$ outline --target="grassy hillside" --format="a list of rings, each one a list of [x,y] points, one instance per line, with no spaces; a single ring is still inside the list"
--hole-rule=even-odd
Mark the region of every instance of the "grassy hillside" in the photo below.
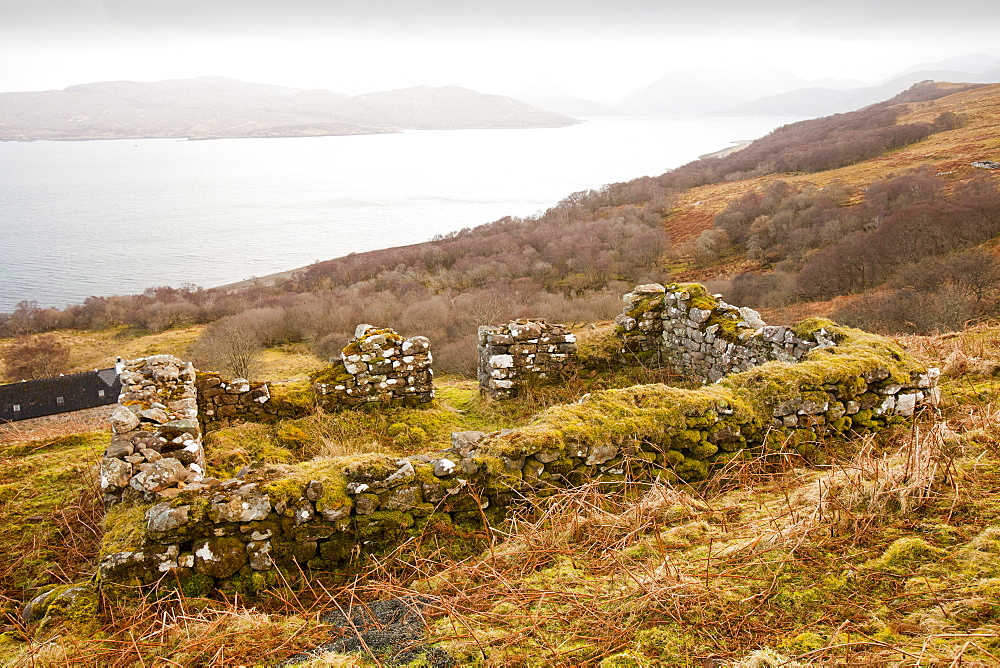
[[[971,166],[972,161],[996,159],[1000,152],[1000,143],[994,130],[1000,122],[1000,85],[990,85],[928,101],[908,104],[897,123],[929,123],[946,111],[963,115],[968,119],[964,126],[932,135],[916,143],[873,158],[839,168],[812,173],[777,173],[726,183],[710,184],[689,189],[679,198],[676,210],[668,217],[667,224],[673,243],[680,246],[712,226],[712,220],[734,199],[749,190],[761,188],[780,179],[797,186],[826,187],[839,182],[854,190],[854,197],[860,200],[861,190],[873,182],[892,173],[920,167],[929,166],[940,172],[953,172],[954,181],[971,178],[982,172]],[[959,88],[956,84],[938,84],[939,86]]]
[[[49,582],[79,582],[92,573],[101,523],[92,467],[108,435],[49,432],[24,441],[8,437],[0,448],[0,502],[8,525],[0,534],[0,547],[13,556],[0,571],[6,614],[0,660],[11,665],[276,665],[297,656],[292,665],[590,665],[617,666],[732,665],[995,665],[1000,650],[1000,506],[991,500],[1000,486],[1000,327],[980,327],[933,337],[907,337],[899,341],[923,362],[944,368],[942,414],[925,416],[911,429],[831,447],[828,465],[809,467],[800,459],[743,462],[696,486],[639,485],[615,492],[590,486],[524,508],[471,558],[452,559],[443,548],[414,562],[409,547],[372,563],[368,575],[346,584],[317,580],[301,589],[278,589],[256,600],[188,598],[166,586],[152,598],[103,596],[89,613],[43,627],[21,621],[18,612],[37,586]],[[470,381],[444,380],[432,408],[316,416],[265,427],[250,425],[215,432],[207,442],[210,465],[221,475],[250,461],[294,461],[319,455],[368,450],[404,453],[439,448],[452,430],[501,428],[523,424],[548,403],[569,401],[590,389],[656,378],[604,373],[507,405],[483,402]],[[424,620],[382,614],[382,630],[346,625],[336,609],[378,600],[422,601]],[[425,548],[441,537],[425,535]]]

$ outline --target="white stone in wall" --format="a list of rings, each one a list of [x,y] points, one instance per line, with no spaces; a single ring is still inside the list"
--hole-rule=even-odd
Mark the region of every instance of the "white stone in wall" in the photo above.
[[[895,408],[896,412],[903,416],[907,417],[912,416],[921,393],[902,393],[896,396],[896,403]]]
[[[880,404],[875,407],[875,412],[879,414],[884,414],[893,410],[895,406],[896,399],[895,395],[886,395]]]
[[[490,357],[488,362],[491,367],[496,368],[510,368],[514,366],[513,357],[510,355],[494,355]]]
[[[229,386],[229,390],[233,393],[242,393],[249,392],[251,387],[249,381],[243,378],[237,378],[232,380]]]
[[[741,317],[746,324],[750,327],[757,329],[763,328],[767,325],[756,310],[748,307],[740,307],[738,310]]]
[[[123,434],[136,429],[139,425],[140,421],[138,416],[126,407],[119,405],[114,409],[109,418],[114,433],[119,434]]]
[[[698,325],[700,325],[707,321],[711,315],[711,310],[699,309],[701,308],[693,307],[688,312],[689,319]]]
[[[933,387],[937,385],[938,379],[940,376],[940,371],[937,367],[932,367],[918,377],[917,387],[923,389]]]

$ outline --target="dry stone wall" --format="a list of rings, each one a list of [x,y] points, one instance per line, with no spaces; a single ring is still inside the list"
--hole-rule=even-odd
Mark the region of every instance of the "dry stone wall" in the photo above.
[[[167,574],[180,578],[184,586],[234,588],[245,591],[272,585],[306,567],[325,571],[346,569],[353,560],[394,547],[425,528],[434,527],[454,535],[481,527],[480,519],[486,511],[497,518],[497,510],[511,501],[513,493],[490,479],[491,462],[471,457],[461,465],[459,455],[402,457],[373,455],[260,471],[216,485],[209,491],[186,491],[169,500],[122,509],[112,525],[137,528],[142,541],[124,544],[114,532],[105,538],[106,555],[99,564],[99,576],[105,583],[152,583]],[[490,500],[472,495],[473,486],[490,488]]]
[[[703,286],[696,284],[640,285],[622,298],[627,304],[624,313],[615,318],[627,358],[653,364],[668,366],[687,377],[705,382],[715,382],[729,374],[739,372],[772,360],[794,362],[801,360],[810,350],[835,345],[829,335],[820,328],[801,333],[792,328],[783,326],[768,326],[753,309],[729,305],[722,300],[720,295],[709,295]]]
[[[269,422],[306,415],[319,405],[330,411],[370,403],[397,404],[416,407],[434,399],[432,357],[429,340],[421,335],[405,339],[391,329],[381,329],[363,323],[356,328],[356,336],[342,349],[341,358],[315,375],[312,382],[261,383],[239,378],[228,381],[216,372],[197,372],[198,403],[202,427],[207,432],[245,422]]]
[[[289,390],[281,383],[273,391],[266,383],[251,383],[245,379],[225,380],[216,373],[200,373],[190,364],[172,356],[156,356],[127,362],[121,375],[123,387],[118,404],[110,418],[114,435],[100,465],[100,481],[107,506],[125,499],[143,498],[147,501],[174,496],[186,489],[200,490],[214,487],[219,481],[205,477],[205,463],[202,432],[250,421],[267,422],[304,415],[319,405],[332,410],[374,402],[417,406],[433,400],[430,342],[422,336],[405,339],[392,330],[360,325],[353,340],[343,349],[343,358],[320,373],[314,383],[302,383]]]
[[[138,502],[111,507],[98,572],[105,583],[151,584],[165,577],[191,593],[205,593],[213,588],[252,592],[305,572],[348,572],[371,555],[386,552],[429,532],[440,538],[466,540],[485,523],[498,523],[517,501],[594,481],[611,485],[632,481],[696,482],[709,476],[713,468],[741,458],[801,456],[805,461],[823,461],[827,442],[905,422],[919,409],[936,405],[938,370],[922,368],[890,340],[822,320],[805,321],[791,330],[796,340],[768,341],[740,333],[756,329],[745,313],[732,327],[710,322],[733,312],[723,304],[705,308],[707,295],[693,287],[671,286],[673,306],[665,297],[668,290],[638,290],[628,303],[651,308],[631,309],[642,341],[651,330],[638,328],[657,307],[656,297],[697,325],[717,324],[759,355],[726,349],[731,361],[751,367],[690,391],[658,384],[594,392],[575,403],[546,409],[525,427],[493,433],[463,432],[453,434],[450,450],[402,458],[375,454],[255,469],[228,481],[202,479],[161,498],[146,493]],[[129,380],[135,392],[147,388],[145,370],[156,376],[152,365],[142,365]],[[799,361],[771,360],[753,366],[767,353]],[[709,311],[708,318],[690,318],[692,309]],[[798,340],[814,344],[797,356]],[[721,355],[709,364],[692,368],[717,369]]]
[[[316,406],[311,386],[307,384],[290,382],[280,383],[252,382],[241,378],[226,380],[219,373],[197,371],[197,381],[199,416],[203,431],[208,432],[246,422],[261,422],[266,423],[303,416]],[[294,387],[290,394],[284,391],[286,387]]]
[[[520,389],[528,385],[557,382],[576,367],[577,357],[576,337],[560,324],[550,324],[543,320],[531,319],[519,319],[500,326],[480,326],[479,331],[479,355],[478,378],[482,392],[494,399],[510,399],[516,397]]]
[[[811,321],[796,328],[799,338],[815,342],[819,334],[833,345],[816,345],[796,363],[772,360],[697,390],[685,390],[657,384],[591,393],[575,403],[546,409],[529,426],[488,434],[468,432],[453,434],[451,449],[434,454],[397,458],[381,454],[325,460],[255,471],[229,481],[189,487],[166,501],[112,507],[98,575],[105,582],[149,584],[165,577],[195,592],[216,587],[250,592],[306,570],[341,571],[428,531],[440,537],[460,537],[502,519],[516,501],[593,481],[610,484],[661,479],[693,483],[710,475],[712,469],[735,459],[775,455],[821,460],[825,441],[903,423],[922,407],[936,404],[938,370],[922,368],[889,340],[824,321]]]
[[[106,505],[137,497],[151,500],[180,485],[197,482],[203,477],[205,461],[198,415],[197,393],[194,366],[173,356],[160,355],[126,362],[120,375],[122,387],[119,403],[110,416],[113,434],[111,443],[100,462],[99,478]]]
[[[404,338],[391,329],[381,329],[365,323],[356,327],[355,336],[342,350],[341,359],[315,378],[317,391],[323,404],[329,406],[353,405],[376,402],[414,406],[430,402],[434,399],[432,360],[429,340],[422,336]]]
[[[244,421],[260,421],[266,415],[276,415],[269,403],[270,393],[267,383],[253,383],[240,377],[227,382],[219,373],[198,371],[196,379],[196,386],[198,393],[199,416],[206,431],[224,427]]]

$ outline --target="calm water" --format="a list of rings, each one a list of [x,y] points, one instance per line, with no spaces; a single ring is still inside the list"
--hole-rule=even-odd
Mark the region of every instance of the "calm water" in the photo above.
[[[368,136],[200,141],[168,140],[0,143],[0,313],[24,299],[59,307],[96,295],[137,293],[151,286],[193,283],[208,287],[290,269],[349,253],[425,241],[438,234],[486,223],[506,215],[523,216],[542,211],[573,192],[644,175],[656,175],[738,140],[760,137],[790,118],[602,119],[560,129],[431,131]]]

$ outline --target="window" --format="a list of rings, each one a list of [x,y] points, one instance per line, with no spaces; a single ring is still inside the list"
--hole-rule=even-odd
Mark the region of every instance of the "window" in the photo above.
[[[60,396],[56,398],[56,401],[57,405],[63,405],[64,403],[64,397]]]
[[[13,404],[13,411],[16,412],[20,412],[21,408],[21,405],[19,404]]]
[[[98,396],[101,398],[105,397],[105,390],[101,389],[99,390],[98,391]]]

